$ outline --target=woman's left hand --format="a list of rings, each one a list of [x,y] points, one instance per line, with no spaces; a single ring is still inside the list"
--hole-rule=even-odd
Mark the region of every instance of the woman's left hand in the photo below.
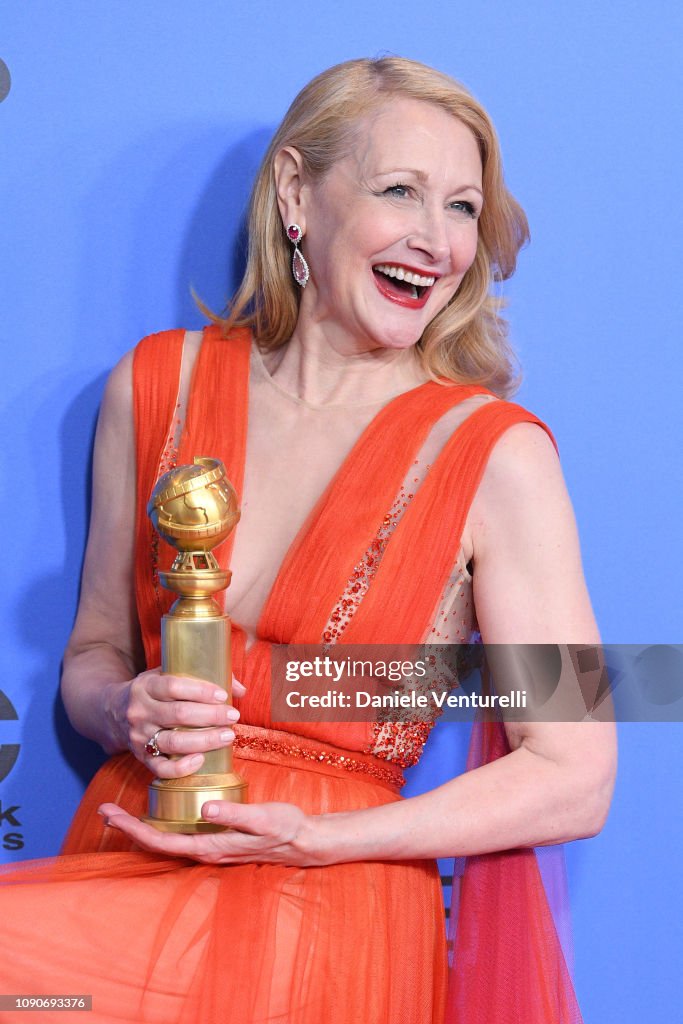
[[[125,833],[141,848],[161,854],[192,859],[205,864],[222,865],[254,863],[268,863],[292,866],[312,866],[317,862],[307,849],[306,838],[312,829],[312,818],[297,807],[286,803],[242,804],[225,801],[211,801],[203,805],[202,814],[205,820],[228,827],[229,831],[187,835],[162,832],[132,816],[113,803],[103,804],[97,811],[105,818],[106,824]]]

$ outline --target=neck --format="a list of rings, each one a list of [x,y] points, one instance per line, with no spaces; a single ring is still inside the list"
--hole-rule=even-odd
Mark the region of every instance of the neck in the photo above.
[[[310,333],[305,334],[297,328],[288,343],[275,351],[264,355],[264,361],[270,375],[283,390],[312,405],[372,404],[386,401],[425,382],[428,378],[421,366],[414,347],[403,349],[378,348],[364,351],[342,350],[322,337],[311,337]]]

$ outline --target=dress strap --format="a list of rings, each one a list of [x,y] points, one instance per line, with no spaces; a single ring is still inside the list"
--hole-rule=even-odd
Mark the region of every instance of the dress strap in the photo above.
[[[468,416],[448,440],[389,540],[380,565],[361,605],[344,636],[345,643],[368,642],[380,636],[385,643],[420,643],[428,639],[428,632],[453,566],[454,552],[459,551],[467,515],[483,475],[492,449],[503,433],[515,423],[532,422],[543,428],[555,443],[552,433],[539,418],[516,403],[497,401],[484,404]]]
[[[170,330],[146,336],[136,347],[133,360],[133,406],[136,452],[136,494],[135,584],[137,608],[148,667],[159,664],[159,659],[154,660],[160,642],[154,640],[160,617],[157,600],[158,584],[155,562],[156,536],[146,513],[147,500],[159,474],[159,469],[173,454],[166,449],[171,426],[177,410],[184,335],[184,330]]]
[[[174,548],[157,538],[146,513],[147,500],[159,476],[173,465],[191,463],[196,455],[221,458],[240,498],[243,486],[247,423],[250,336],[248,330],[236,330],[226,339],[218,326],[205,328],[192,379],[187,417],[177,453],[168,447],[177,408],[185,331],[181,330],[163,332],[145,337],[134,350],[133,383],[137,469],[136,536],[136,597],[147,664],[151,668],[160,663],[160,621],[174,597],[159,587],[158,571],[169,568],[175,554]],[[232,536],[216,550],[218,559],[229,557]]]
[[[234,329],[226,339],[219,325],[213,325],[204,329],[204,334],[192,380],[187,419],[178,454],[178,464],[191,463],[196,456],[203,456],[221,459],[241,505],[244,483],[248,414],[249,377],[251,338],[249,330],[245,328]],[[225,542],[215,549],[214,553],[221,565],[229,564],[235,533],[234,529]]]

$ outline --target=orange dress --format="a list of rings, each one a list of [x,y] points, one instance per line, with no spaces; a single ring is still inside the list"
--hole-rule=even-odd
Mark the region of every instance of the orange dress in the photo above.
[[[91,1021],[196,1024],[321,1024],[442,1024],[448,998],[450,1019],[465,1024],[568,1024],[579,1019],[532,850],[470,859],[461,886],[455,981],[447,997],[448,965],[440,882],[434,861],[365,862],[306,869],[268,865],[212,867],[137,851],[121,833],[103,827],[95,808],[110,799],[138,816],[145,813],[149,772],[130,754],[108,760],[90,785],[71,826],[60,858],[6,868],[0,900],[10,952],[0,957],[0,992],[93,993]],[[434,424],[460,402],[487,389],[428,382],[392,400],[369,424],[293,542],[264,606],[254,643],[247,649],[245,631],[233,624],[233,670],[247,686],[235,743],[237,768],[249,781],[250,801],[292,801],[311,814],[371,807],[400,799],[401,769],[417,761],[429,730],[429,724],[317,723],[274,727],[270,713],[270,652],[273,643],[422,643],[449,614],[447,595],[468,510],[495,441],[510,424],[538,419],[514,403],[490,401],[472,413],[443,445],[428,472],[416,476],[414,493],[402,489]],[[179,449],[169,450],[169,427],[174,421],[184,332],[150,336],[138,345],[133,366],[137,457],[136,594],[148,666],[160,664],[160,620],[171,599],[158,585],[158,570],[169,565],[173,552],[155,539],[144,508],[158,474],[199,454],[221,458],[238,493],[243,489],[251,350],[249,333],[238,330],[227,340],[208,327],[200,349]],[[503,731],[487,726],[485,759],[505,754]],[[216,552],[222,564],[229,564],[231,540]],[[460,571],[457,590],[467,596],[467,575]],[[83,1020],[62,1010],[55,1021]]]

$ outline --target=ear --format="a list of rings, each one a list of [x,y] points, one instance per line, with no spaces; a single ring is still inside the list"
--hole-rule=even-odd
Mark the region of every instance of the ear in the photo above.
[[[273,165],[275,183],[280,213],[285,227],[296,222],[305,234],[306,229],[305,206],[305,198],[306,188],[304,183],[303,160],[300,153],[293,147],[285,147],[276,154]]]

